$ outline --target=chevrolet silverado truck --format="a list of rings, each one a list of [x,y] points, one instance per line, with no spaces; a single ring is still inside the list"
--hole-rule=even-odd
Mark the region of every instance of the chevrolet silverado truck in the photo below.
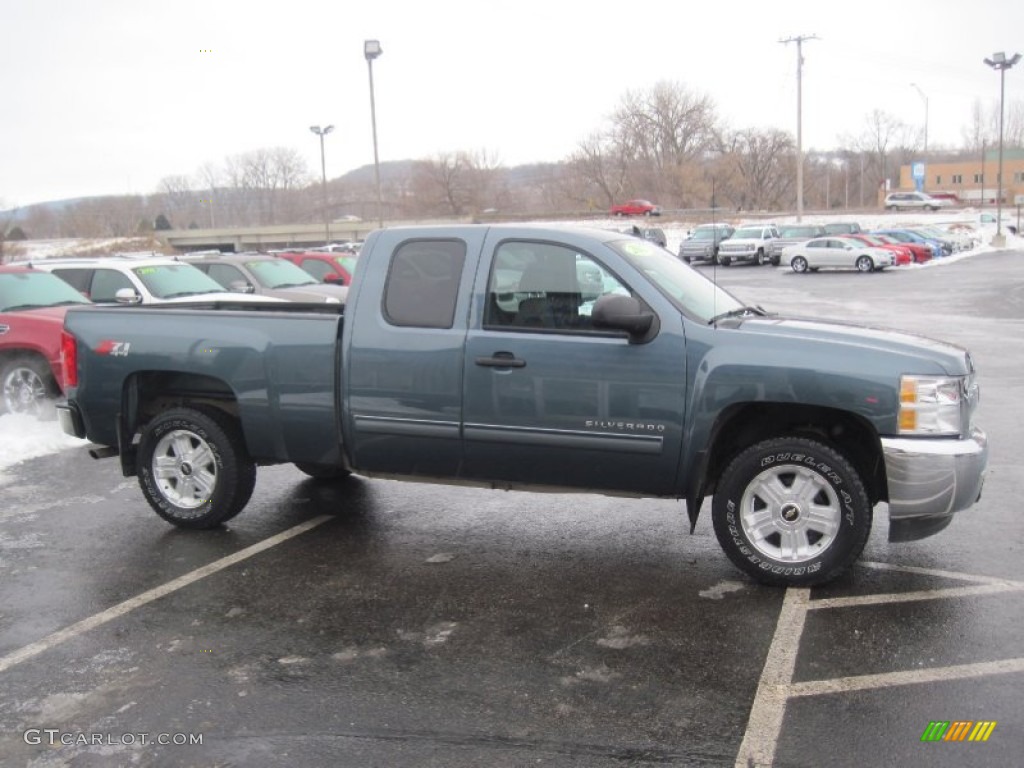
[[[894,332],[775,315],[744,304],[661,247],[625,234],[593,229],[471,225],[385,228],[367,237],[346,305],[267,305],[244,310],[150,307],[73,309],[67,315],[62,345],[68,397],[58,412],[64,431],[93,441],[93,457],[119,456],[124,476],[135,476],[155,513],[181,528],[211,528],[240,513],[253,491],[258,465],[290,463],[313,478],[341,480],[347,473],[507,489],[583,491],[617,495],[684,499],[692,532],[707,496],[717,539],[732,562],[756,580],[779,586],[824,584],[846,570],[863,550],[877,504],[887,503],[890,539],[904,541],[934,535],[979,498],[987,459],[986,435],[973,423],[979,392],[971,356],[960,347]]]

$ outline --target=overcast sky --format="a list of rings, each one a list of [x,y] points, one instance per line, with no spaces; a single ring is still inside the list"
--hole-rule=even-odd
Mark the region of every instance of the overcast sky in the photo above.
[[[88,0],[4,0],[0,54],[0,207],[99,194],[152,193],[166,175],[193,175],[202,164],[258,148],[286,146],[299,150],[319,176],[319,142],[308,126],[334,124],[326,143],[327,174],[331,178],[373,161],[365,39],[380,39],[384,54],[373,64],[381,161],[426,157],[442,151],[485,148],[507,165],[563,159],[608,116],[628,89],[648,89],[660,80],[676,81],[713,97],[722,118],[733,128],[774,126],[796,133],[796,47],[778,41],[800,35],[818,35],[804,46],[804,149],[831,149],[842,136],[863,133],[866,114],[877,107],[914,126],[924,124],[924,100],[910,84],[916,82],[929,101],[929,145],[958,145],[977,97],[988,108],[999,100],[999,76],[981,61],[995,51],[1024,49],[1024,3],[1011,0],[863,0],[849,3],[650,0],[635,3],[571,0],[464,2],[460,0],[277,0]],[[1024,63],[1006,74],[1006,102],[1024,100]]]

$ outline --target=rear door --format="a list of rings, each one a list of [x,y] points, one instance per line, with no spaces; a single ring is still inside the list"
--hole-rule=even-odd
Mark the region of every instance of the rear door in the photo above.
[[[464,383],[464,475],[484,481],[670,494],[676,480],[682,440],[686,365],[681,316],[662,307],[660,330],[644,343],[633,343],[624,335],[595,329],[589,321],[593,303],[601,294],[632,294],[657,312],[659,298],[645,282],[633,287],[609,268],[600,255],[570,244],[494,236],[485,244],[466,344]]]
[[[456,477],[461,474],[462,452],[461,434],[464,348],[472,283],[484,230],[438,228],[426,234],[420,228],[413,233],[399,229],[383,230],[372,245],[373,268],[362,272],[362,285],[347,302],[344,345],[347,357],[342,368],[344,405],[350,453],[357,467],[367,471],[419,476]]]

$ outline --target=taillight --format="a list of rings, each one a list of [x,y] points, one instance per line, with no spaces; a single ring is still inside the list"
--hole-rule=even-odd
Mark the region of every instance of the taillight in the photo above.
[[[77,387],[78,383],[77,356],[77,341],[75,337],[65,329],[61,335],[61,363],[63,383],[62,389],[66,392],[70,387]]]

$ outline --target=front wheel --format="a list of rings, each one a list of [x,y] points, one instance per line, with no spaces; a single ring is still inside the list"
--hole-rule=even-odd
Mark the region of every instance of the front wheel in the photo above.
[[[251,497],[256,477],[255,463],[247,454],[241,432],[235,421],[217,409],[175,408],[159,414],[143,428],[138,449],[139,483],[148,502],[161,518],[181,528],[202,529],[215,527],[238,514]]]
[[[790,265],[794,272],[799,273],[805,273],[808,268],[808,263],[805,257],[800,256],[796,256],[792,258]]]
[[[857,270],[863,273],[871,273],[874,269],[874,262],[868,255],[862,255],[857,259],[856,264]]]
[[[723,257],[719,257],[719,264],[724,267],[728,267],[731,263],[731,257],[725,256],[721,256]]]
[[[764,266],[769,264],[771,260],[767,253],[762,249],[757,251],[757,262],[760,266]]]
[[[811,586],[825,583],[839,576],[858,558],[865,545],[871,527],[872,509],[859,474],[840,452],[807,438],[788,437],[766,440],[740,453],[726,468],[718,482],[712,508],[714,529],[719,543],[732,562],[756,580],[774,586]]]

